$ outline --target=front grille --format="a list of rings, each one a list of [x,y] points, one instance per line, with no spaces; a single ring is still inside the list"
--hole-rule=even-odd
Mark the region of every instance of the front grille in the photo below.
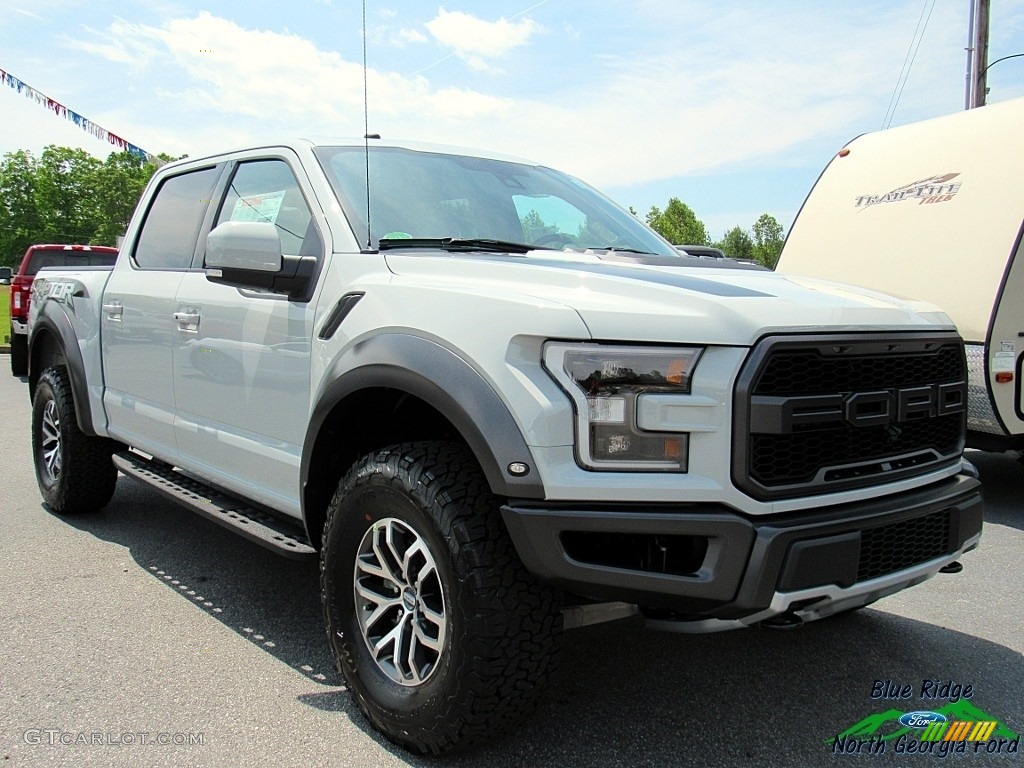
[[[963,448],[967,391],[963,344],[957,336],[917,335],[893,337],[776,337],[763,341],[752,353],[736,384],[733,473],[736,485],[757,498],[780,498],[827,492],[883,482],[926,472],[956,460]]]
[[[848,357],[826,357],[816,350],[802,350],[776,353],[768,361],[757,383],[756,394],[769,395],[797,395],[863,391],[877,388],[888,383],[906,387],[946,381],[956,381],[965,378],[963,354],[958,346],[950,345],[931,353],[901,354]]]
[[[834,429],[808,432],[797,437],[790,435],[751,435],[751,473],[762,482],[776,484],[811,483],[822,467],[832,467],[864,462],[878,463],[880,457],[899,456],[913,461],[915,454],[926,458],[935,454],[946,455],[957,451],[962,434],[958,420],[937,418],[912,422],[902,427],[897,435],[886,427],[870,427],[847,431],[844,439],[839,440]],[[837,468],[833,473],[837,477],[843,473]]]
[[[857,581],[864,581],[899,571],[950,553],[950,511],[946,509],[921,518],[904,521],[862,531]]]

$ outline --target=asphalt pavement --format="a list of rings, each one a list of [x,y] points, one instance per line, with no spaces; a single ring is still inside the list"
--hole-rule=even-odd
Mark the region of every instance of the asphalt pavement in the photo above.
[[[888,709],[934,709],[949,700],[921,700],[924,680],[972,687],[970,703],[1020,734],[1024,729],[1024,465],[1005,455],[971,453],[986,486],[986,525],[981,547],[963,558],[964,572],[941,576],[865,610],[786,632],[754,629],[711,635],[677,635],[647,630],[635,619],[566,632],[560,669],[535,715],[516,731],[472,753],[442,760],[414,757],[381,739],[354,708],[330,657],[321,620],[316,566],[281,559],[122,477],[112,503],[98,515],[60,518],[41,505],[31,462],[26,380],[0,376],[0,766],[516,766],[733,766],[930,765],[935,754],[834,754],[827,740],[865,717]],[[961,766],[1024,766],[1022,754],[981,752],[947,757]],[[872,699],[878,680],[913,689],[910,701]]]

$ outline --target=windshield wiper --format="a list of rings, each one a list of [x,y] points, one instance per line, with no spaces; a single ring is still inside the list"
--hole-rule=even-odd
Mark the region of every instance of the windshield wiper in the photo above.
[[[613,246],[606,246],[604,247],[592,247],[593,250],[599,250],[613,252],[629,253],[645,255],[659,255],[652,252],[627,247]]]
[[[379,250],[412,249],[436,249],[459,252],[472,251],[524,254],[534,250],[556,250],[548,247],[493,239],[476,238],[380,238],[378,245]]]

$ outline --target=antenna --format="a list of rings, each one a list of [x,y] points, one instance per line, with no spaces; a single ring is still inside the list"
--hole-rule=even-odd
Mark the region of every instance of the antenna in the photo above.
[[[370,192],[369,143],[370,136],[368,128],[368,85],[367,62],[367,36],[366,13],[366,0],[362,0],[362,42],[363,64],[364,94],[364,148],[366,183],[367,222],[367,237],[366,248],[371,250],[372,246],[370,206]]]

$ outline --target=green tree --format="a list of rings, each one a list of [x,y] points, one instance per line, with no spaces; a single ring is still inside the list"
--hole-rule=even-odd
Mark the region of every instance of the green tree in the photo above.
[[[40,218],[36,205],[35,185],[38,161],[29,151],[19,151],[5,154],[0,165],[0,265],[17,266],[25,250],[33,243],[38,241],[36,234],[39,226]]]
[[[744,259],[749,260],[753,258],[754,254],[754,243],[749,234],[738,226],[735,226],[723,235],[722,240],[716,244],[727,256],[737,259]]]
[[[758,219],[753,226],[752,230],[753,236],[753,253],[756,260],[770,269],[774,269],[779,259],[785,239],[785,233],[781,224],[771,215],[764,213]]]
[[[7,152],[0,161],[0,264],[16,266],[25,250],[31,244],[44,242],[116,245],[117,237],[123,234],[144,188],[158,166],[175,159],[163,153],[151,162],[127,152],[112,153],[102,162],[82,150],[51,145],[37,158],[29,151]]]
[[[91,243],[99,223],[97,182],[102,162],[84,150],[50,145],[44,149],[38,164],[35,189],[36,205],[41,217],[40,239],[47,242],[80,243]]]
[[[671,197],[664,211],[653,205],[646,216],[646,223],[673,244],[706,245],[710,243],[704,223],[696,215],[692,209],[675,197]]]
[[[116,246],[117,237],[124,235],[134,209],[157,165],[133,153],[124,151],[110,154],[99,171],[96,182],[98,225],[92,240],[93,244]],[[161,158],[165,161],[171,158]]]
[[[520,218],[521,225],[527,237],[538,236],[544,234],[548,227],[541,216],[536,210],[531,208],[529,212]]]

